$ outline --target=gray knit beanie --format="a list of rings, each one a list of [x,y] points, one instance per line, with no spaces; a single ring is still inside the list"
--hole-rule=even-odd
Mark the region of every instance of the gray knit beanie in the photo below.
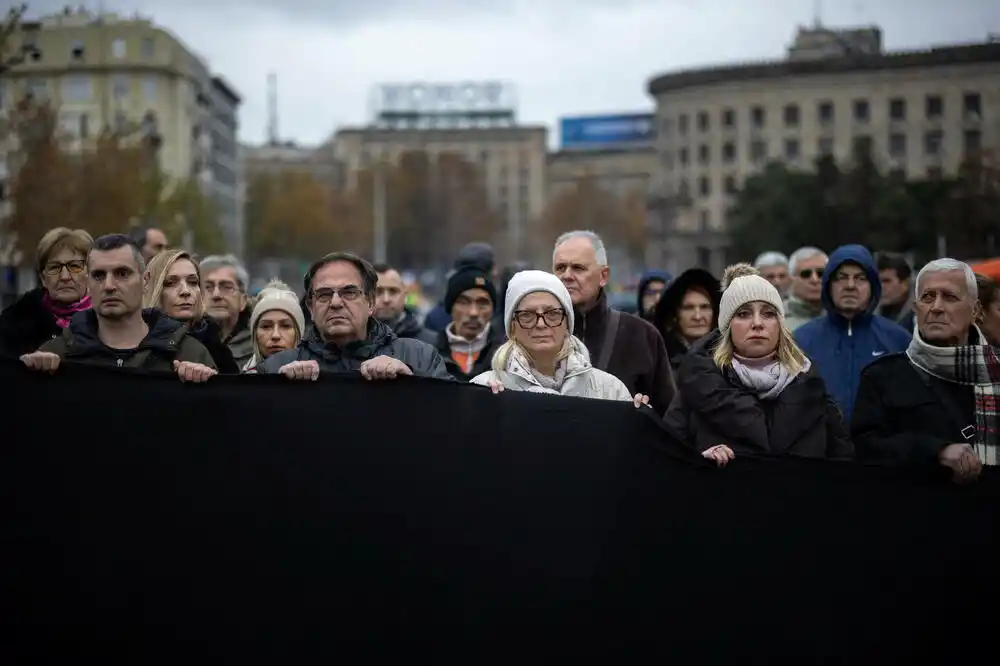
[[[748,264],[743,263],[731,266],[726,269],[722,284],[724,290],[721,299],[718,326],[720,331],[727,331],[732,319],[739,308],[748,303],[758,301],[767,303],[774,307],[782,321],[784,320],[784,310],[782,300],[779,293],[771,283],[761,276],[757,270]]]

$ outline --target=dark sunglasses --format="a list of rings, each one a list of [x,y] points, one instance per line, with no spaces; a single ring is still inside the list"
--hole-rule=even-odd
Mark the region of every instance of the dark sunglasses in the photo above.
[[[798,272],[799,277],[803,279],[807,279],[814,275],[821,278],[823,275],[825,269],[804,269]]]

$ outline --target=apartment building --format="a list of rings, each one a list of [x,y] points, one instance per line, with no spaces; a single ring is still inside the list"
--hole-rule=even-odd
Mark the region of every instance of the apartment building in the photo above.
[[[428,128],[388,127],[344,128],[335,133],[332,147],[335,160],[343,166],[346,187],[353,188],[359,171],[379,162],[394,164],[407,152],[422,151],[433,157],[445,153],[463,156],[480,169],[491,204],[506,219],[511,250],[515,256],[527,256],[530,252],[531,229],[542,215],[546,201],[546,181],[547,127],[511,124],[482,127],[450,127]]]
[[[882,166],[915,177],[936,173],[953,174],[966,157],[988,147],[1000,147],[1000,42],[945,46],[910,52],[883,52],[881,31],[877,28],[836,31],[819,26],[800,30],[785,60],[674,72],[653,78],[647,88],[656,101],[658,129],[654,197],[663,235],[666,266],[675,271],[698,265],[720,273],[730,258],[726,254],[726,212],[733,195],[746,178],[774,159],[809,169],[817,157],[829,154],[841,162],[850,161],[856,147],[864,143]]]
[[[291,171],[310,174],[318,181],[327,184],[336,190],[343,186],[343,175],[334,159],[332,146],[328,145],[317,146],[303,145],[290,141],[283,142],[273,141],[261,145],[241,144],[240,149],[240,162],[247,181],[256,175]]]
[[[235,134],[239,96],[221,79],[214,81],[207,64],[169,31],[138,15],[126,17],[108,13],[97,14],[67,8],[63,12],[24,22],[14,36],[13,49],[32,44],[36,56],[5,72],[0,85],[0,99],[6,106],[25,95],[50,102],[59,109],[59,124],[70,145],[81,147],[108,127],[153,136],[159,148],[156,156],[163,171],[176,179],[198,177],[206,194],[219,202],[222,198],[215,185],[215,164],[229,152],[235,162],[235,140],[227,148],[224,137]],[[227,239],[239,233],[238,222],[228,215],[223,215]],[[224,143],[219,150],[213,149],[213,133]]]
[[[242,98],[225,79],[214,75],[211,79],[210,98],[211,116],[208,129],[211,138],[209,167],[203,170],[203,183],[209,190],[217,211],[219,223],[227,246],[232,253],[242,256],[245,242],[243,173],[240,165],[238,135],[239,121],[238,112]]]

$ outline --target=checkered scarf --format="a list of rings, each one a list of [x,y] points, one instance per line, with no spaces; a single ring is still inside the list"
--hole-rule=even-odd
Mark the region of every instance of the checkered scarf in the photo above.
[[[1000,393],[1000,362],[994,349],[985,340],[978,328],[973,327],[980,344],[949,347],[939,347],[928,344],[921,339],[919,331],[915,331],[906,353],[912,363],[933,377],[949,382],[974,386],[975,404],[976,434],[972,443],[981,462],[985,465],[998,465],[997,445],[1000,428],[1000,411],[997,406]]]

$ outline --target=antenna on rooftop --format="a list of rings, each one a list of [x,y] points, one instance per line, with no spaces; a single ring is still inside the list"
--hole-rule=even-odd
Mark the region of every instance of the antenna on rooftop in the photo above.
[[[822,0],[814,0],[814,26],[817,30],[822,27]]]
[[[278,116],[277,93],[277,76],[274,72],[268,74],[268,141],[270,145],[277,145],[279,139]]]

